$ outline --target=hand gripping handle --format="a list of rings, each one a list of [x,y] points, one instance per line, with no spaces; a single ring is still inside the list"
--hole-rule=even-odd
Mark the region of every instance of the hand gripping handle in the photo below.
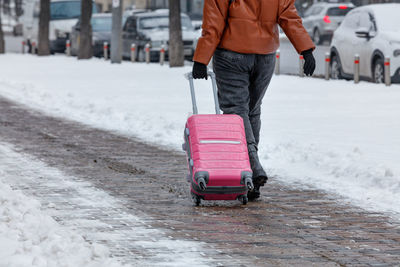
[[[215,106],[215,110],[216,114],[220,114],[220,109],[218,99],[216,82],[215,73],[208,71],[207,74],[211,79],[212,83],[213,93]],[[198,114],[198,110],[196,102],[194,86],[193,80],[193,76],[191,72],[188,73],[184,76],[189,80],[190,88],[192,103],[193,110],[193,114]]]

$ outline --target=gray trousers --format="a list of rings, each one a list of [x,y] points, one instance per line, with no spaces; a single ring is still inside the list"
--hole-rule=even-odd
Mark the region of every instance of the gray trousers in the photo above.
[[[275,53],[265,55],[253,54],[243,54],[227,50],[217,48],[213,57],[213,68],[216,75],[218,90],[218,96],[220,107],[224,114],[235,114],[239,115],[243,118],[248,148],[249,152],[257,151],[260,136],[261,120],[260,120],[262,100],[272,77],[275,65]]]

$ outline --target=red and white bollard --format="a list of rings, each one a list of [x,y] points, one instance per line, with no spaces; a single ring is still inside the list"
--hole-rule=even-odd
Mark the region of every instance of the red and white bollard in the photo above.
[[[357,53],[354,58],[354,83],[359,83],[360,77],[360,67],[359,65],[360,61],[360,57]]]
[[[67,40],[66,43],[66,50],[65,52],[67,57],[70,57],[71,55],[71,47],[70,40]]]
[[[136,44],[132,43],[134,44],[131,44],[131,52],[130,56],[131,58],[131,62],[135,62],[136,60]]]
[[[103,55],[105,60],[108,60],[108,43],[106,42],[104,42],[103,47]]]
[[[163,65],[165,60],[165,48],[164,43],[161,47],[160,52],[160,65]]]
[[[31,52],[32,54],[36,54],[36,42],[31,42]]]
[[[275,69],[275,75],[279,75],[280,73],[280,50],[277,50],[276,53]]]
[[[150,45],[148,42],[145,46],[145,59],[147,64],[151,63],[150,62]]]
[[[300,55],[299,58],[299,75],[300,77],[304,77],[304,59],[303,55]]]
[[[328,52],[326,53],[325,54],[325,80],[329,80],[330,76],[330,53]]]
[[[386,86],[390,86],[391,85],[390,68],[390,57],[385,57],[384,66],[384,76],[385,84]]]
[[[25,54],[25,45],[26,45],[25,41],[22,41],[22,54]]]

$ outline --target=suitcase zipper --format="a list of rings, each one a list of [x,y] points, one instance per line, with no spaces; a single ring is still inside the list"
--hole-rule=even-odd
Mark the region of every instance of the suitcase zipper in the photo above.
[[[200,144],[241,144],[241,142],[240,141],[224,140],[200,140]]]

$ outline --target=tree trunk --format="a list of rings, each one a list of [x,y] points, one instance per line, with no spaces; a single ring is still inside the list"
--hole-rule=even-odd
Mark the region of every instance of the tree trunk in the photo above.
[[[116,63],[120,64],[122,60],[122,27],[121,29],[122,20],[123,0],[116,0],[118,1],[113,0],[112,11],[112,24],[111,45],[111,63]]]
[[[169,58],[169,63],[170,67],[180,67],[184,65],[184,50],[182,38],[181,17],[180,0],[169,0],[169,46],[168,50]]]
[[[39,30],[38,51],[38,55],[41,56],[49,55],[50,54],[49,41],[49,32],[50,10],[50,0],[40,0],[40,4],[39,25]]]
[[[5,47],[4,36],[2,28],[2,22],[1,18],[2,12],[0,7],[0,54],[6,53],[5,52]],[[1,6],[1,2],[0,0],[0,4]]]
[[[19,17],[23,15],[23,13],[22,0],[14,0],[15,6],[15,16],[17,21],[19,21]]]
[[[78,55],[78,59],[89,59],[91,58],[93,54],[92,45],[92,28],[91,24],[92,10],[93,6],[92,5],[92,0],[82,0],[81,3],[80,29],[79,36],[80,34],[79,50]]]

